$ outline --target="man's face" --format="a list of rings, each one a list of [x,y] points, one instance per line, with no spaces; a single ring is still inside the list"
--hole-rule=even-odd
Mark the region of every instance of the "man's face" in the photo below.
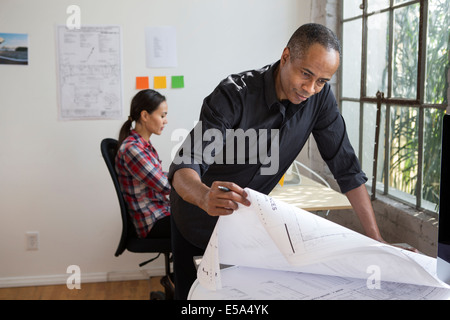
[[[327,49],[319,44],[313,44],[301,57],[292,59],[289,48],[285,48],[282,55],[280,63],[279,76],[276,82],[276,89],[277,95],[280,100],[287,99],[294,104],[298,104],[306,100],[313,95],[318,93],[322,90],[324,86],[332,77],[339,67],[339,53],[332,49]]]

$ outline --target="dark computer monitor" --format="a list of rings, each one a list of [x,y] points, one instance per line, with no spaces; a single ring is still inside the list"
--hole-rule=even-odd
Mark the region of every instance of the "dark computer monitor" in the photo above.
[[[438,240],[437,274],[440,279],[450,285],[450,115],[448,114],[444,115],[443,124],[441,158],[441,170],[440,193],[439,219]]]

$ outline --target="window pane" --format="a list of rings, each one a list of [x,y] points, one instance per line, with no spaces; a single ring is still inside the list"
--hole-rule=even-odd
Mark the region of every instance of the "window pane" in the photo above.
[[[381,10],[389,7],[389,0],[368,0],[368,13]]]
[[[343,18],[345,19],[357,16],[362,14],[363,11],[360,8],[361,3],[362,5],[362,0],[346,0],[344,1],[343,2]]]
[[[383,183],[385,179],[384,170],[385,148],[385,124],[386,110],[386,106],[382,104],[381,110],[381,114],[380,125],[378,154],[377,173],[377,181],[381,183],[382,181]],[[376,121],[376,116],[374,119],[375,123]]]
[[[359,135],[360,129],[359,125],[360,109],[360,103],[355,102],[343,101],[342,104],[342,114],[346,124],[347,133],[350,141],[355,151],[356,155],[359,155]]]
[[[376,14],[368,18],[368,32],[367,71],[366,96],[376,96],[377,90],[387,94],[387,89],[388,85],[387,81],[388,77],[388,58],[389,36],[388,21],[389,23],[388,13],[383,13],[381,14]]]
[[[416,186],[418,170],[418,109],[407,107],[391,107],[390,157],[390,181],[389,186],[402,192],[410,195],[415,196],[416,192]]]
[[[441,152],[442,126],[442,122],[445,111],[434,109],[425,109],[424,116],[424,146],[423,181],[422,189],[423,193],[423,203],[425,207],[428,202],[429,204],[428,209],[433,210],[437,212],[439,202],[440,180],[440,174],[441,160],[440,156]]]
[[[344,23],[343,28],[343,43],[342,66],[343,74],[342,72],[343,88],[342,93],[343,97],[360,98],[361,60],[362,47],[361,43],[362,35],[362,19],[358,19],[356,20]]]
[[[395,5],[401,4],[405,2],[409,1],[411,0],[395,0],[394,2],[394,6]]]
[[[419,30],[419,4],[413,5],[401,8],[394,11],[394,43],[393,47],[394,51],[393,66],[393,97],[417,99],[417,70]]]
[[[363,110],[364,114],[363,129],[363,150],[361,162],[363,171],[365,172],[370,182],[372,178],[373,168],[374,144],[375,140],[376,120],[376,105],[372,104],[364,104]]]
[[[376,124],[377,114],[377,106],[374,104],[364,104],[364,117],[363,140],[363,152],[362,167],[368,178],[370,184],[372,184],[373,172],[375,145]],[[384,142],[385,106],[382,106],[381,113],[379,138],[378,147],[377,177],[377,182],[382,182],[384,179]]]
[[[447,99],[446,85],[447,81],[447,72],[449,65],[449,30],[450,10],[450,0],[429,0],[427,50],[427,73],[425,87],[425,102],[437,104],[446,103]]]

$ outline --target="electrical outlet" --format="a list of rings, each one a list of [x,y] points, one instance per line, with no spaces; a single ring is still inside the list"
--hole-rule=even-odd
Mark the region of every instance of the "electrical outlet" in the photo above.
[[[39,248],[39,232],[35,231],[37,232],[26,232],[26,249],[29,250],[38,250]]]

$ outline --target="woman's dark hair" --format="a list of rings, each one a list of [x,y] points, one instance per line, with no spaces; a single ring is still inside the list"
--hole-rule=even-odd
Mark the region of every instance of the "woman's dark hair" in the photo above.
[[[313,23],[309,23],[301,26],[295,31],[288,42],[287,47],[290,49],[292,58],[299,58],[306,53],[310,46],[316,43],[320,44],[325,48],[334,50],[339,53],[339,56],[341,56],[341,47],[340,42],[336,35],[331,30],[326,27],[322,25]]]
[[[165,97],[159,93],[155,91],[150,89],[146,89],[139,92],[134,96],[131,102],[130,110],[130,114],[126,122],[122,126],[120,130],[118,142],[118,149],[119,149],[124,140],[129,136],[132,128],[132,122],[140,119],[142,111],[146,111],[150,114],[154,112],[159,106],[162,102],[167,101]]]

